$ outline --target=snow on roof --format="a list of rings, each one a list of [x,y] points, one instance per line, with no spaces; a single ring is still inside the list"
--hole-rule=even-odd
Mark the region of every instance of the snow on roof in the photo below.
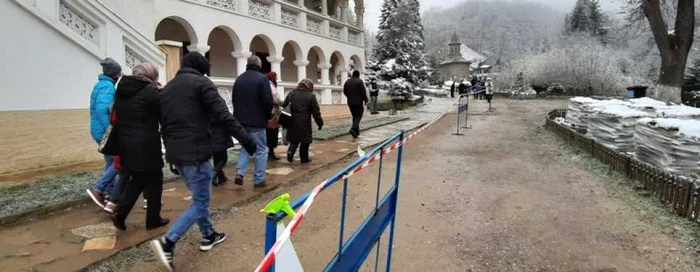
[[[667,118],[658,118],[654,119],[650,118],[643,118],[638,120],[638,124],[646,125],[651,127],[655,127],[662,128],[668,130],[676,130],[682,135],[696,138],[700,138],[700,121],[698,120],[679,119]]]

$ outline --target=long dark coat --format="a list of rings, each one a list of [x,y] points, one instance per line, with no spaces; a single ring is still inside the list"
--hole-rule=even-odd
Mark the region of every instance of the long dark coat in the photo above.
[[[323,127],[323,121],[318,103],[314,94],[310,91],[293,90],[286,98],[282,106],[284,108],[290,105],[293,122],[292,126],[288,128],[287,139],[289,142],[308,143],[312,143],[312,129],[311,118],[313,117],[316,123],[319,127]]]
[[[158,89],[156,84],[143,77],[135,76],[123,76],[116,92],[114,107],[116,115],[116,128],[119,145],[119,152],[122,169],[129,171],[153,171],[160,170],[164,165],[162,157],[161,144],[161,138],[159,130],[160,104],[158,96]]]

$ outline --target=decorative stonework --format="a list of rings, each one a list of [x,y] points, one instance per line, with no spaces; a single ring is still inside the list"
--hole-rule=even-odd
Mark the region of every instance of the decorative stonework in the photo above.
[[[125,47],[125,65],[131,69],[135,66],[146,61],[142,60],[136,53],[134,53],[132,49],[127,46],[128,47]]]
[[[236,11],[236,0],[207,0],[206,3],[208,5],[232,11]]]
[[[332,94],[332,104],[341,104],[342,102],[342,95],[340,91],[333,91]]]
[[[230,90],[226,87],[218,87],[217,90],[219,94],[224,100],[225,101],[230,112],[233,113],[233,106],[231,98],[232,95],[231,90]]]
[[[360,33],[348,32],[348,40],[352,43],[357,44],[361,44]]]
[[[272,6],[258,1],[253,0],[249,0],[249,15],[266,20],[272,20]]]
[[[59,6],[59,20],[68,27],[84,38],[90,42],[94,44],[98,44],[98,26],[90,21],[86,18],[82,16],[72,8],[64,4],[64,1],[60,1]]]
[[[322,33],[321,28],[322,21],[309,18],[307,20],[307,29],[308,31],[320,34]]]
[[[341,35],[342,29],[338,27],[334,26],[331,25],[329,31],[330,37],[333,38],[337,39],[341,39]]]
[[[293,27],[298,27],[298,16],[297,14],[290,11],[284,10],[282,10],[281,17],[281,21],[283,25],[285,25]]]

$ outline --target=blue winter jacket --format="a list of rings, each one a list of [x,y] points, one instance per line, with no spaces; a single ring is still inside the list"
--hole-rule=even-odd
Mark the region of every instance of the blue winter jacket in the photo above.
[[[93,140],[99,143],[110,123],[110,109],[114,100],[115,92],[115,80],[101,73],[98,77],[98,81],[95,85],[92,91],[90,101],[90,132]]]

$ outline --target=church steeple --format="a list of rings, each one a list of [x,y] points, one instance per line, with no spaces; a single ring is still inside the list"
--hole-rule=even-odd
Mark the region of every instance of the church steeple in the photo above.
[[[461,55],[461,41],[460,43],[459,38],[456,33],[457,32],[453,32],[453,34],[448,45],[449,45],[450,51],[449,55]]]

